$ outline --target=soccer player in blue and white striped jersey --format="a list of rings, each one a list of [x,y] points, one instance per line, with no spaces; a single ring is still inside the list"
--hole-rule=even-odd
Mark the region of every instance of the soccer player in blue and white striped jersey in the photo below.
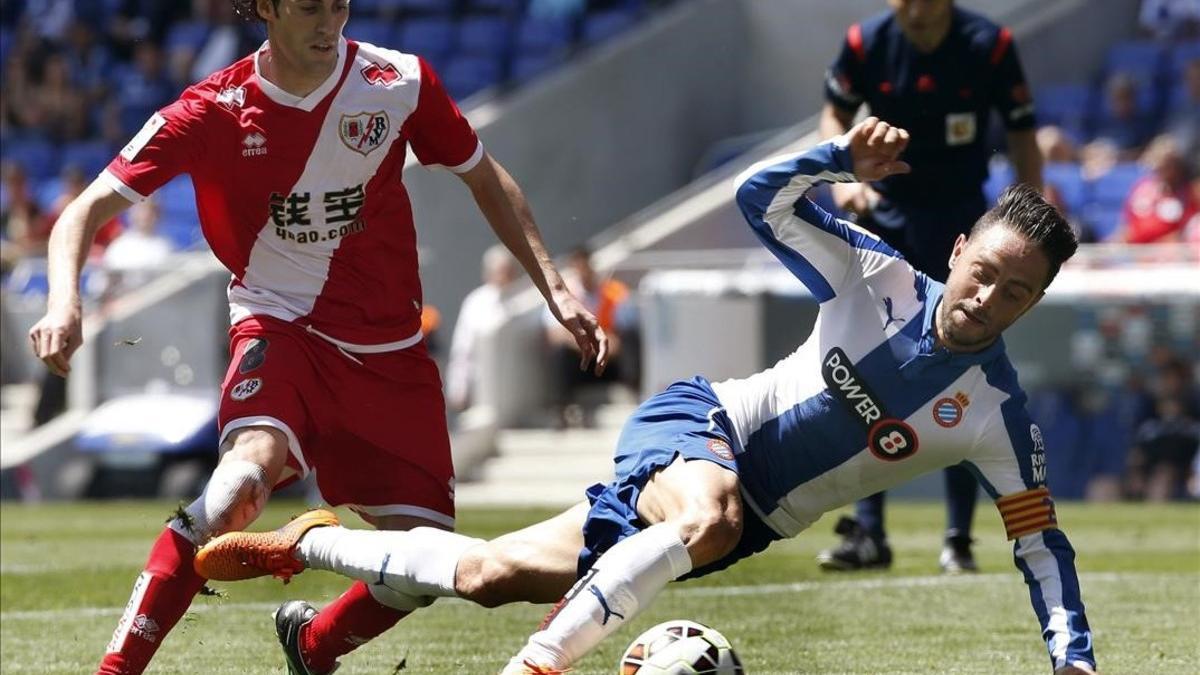
[[[1025,398],[999,335],[1037,302],[1063,262],[1075,252],[1076,240],[1060,214],[1029,187],[1012,188],[953,248],[950,276],[944,285],[916,271],[894,250],[866,231],[834,218],[804,196],[816,183],[876,180],[910,170],[898,157],[908,142],[907,132],[870,117],[833,142],[752,168],[739,181],[736,200],[757,236],[822,304],[810,339],[772,368],[747,378],[712,383],[701,377],[674,384],[641,405],[625,426],[616,451],[616,480],[589,488],[587,501],[554,518],[489,542],[427,528],[403,532],[357,532],[338,527],[284,528],[275,535],[225,535],[198,553],[197,570],[211,578],[233,569],[232,578],[274,573],[281,559],[287,574],[305,566],[336,571],[428,602],[439,596],[459,596],[489,607],[513,601],[548,602],[568,594],[503,672],[556,673],[568,667],[647,606],[668,582],[715,572],[804,530],[827,512],[925,472],[963,463],[976,474],[1001,513],[1057,675],[1092,673],[1096,667],[1070,543],[1058,528],[1046,482],[1043,436],[1025,411]]]

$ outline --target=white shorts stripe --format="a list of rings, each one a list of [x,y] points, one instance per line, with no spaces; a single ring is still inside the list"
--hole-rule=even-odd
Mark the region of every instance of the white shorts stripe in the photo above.
[[[412,505],[395,504],[391,505],[368,506],[353,504],[345,504],[344,506],[362,515],[377,516],[405,515],[423,518],[447,527],[453,527],[455,523],[455,518],[431,509]]]
[[[277,418],[269,416],[253,416],[234,419],[227,423],[221,431],[219,445],[223,443],[231,432],[237,429],[253,426],[262,426],[274,428],[283,432],[288,439],[289,450],[299,464],[301,469],[300,477],[303,478],[307,476],[310,470],[303,456],[299,442],[293,430],[285,423]]]

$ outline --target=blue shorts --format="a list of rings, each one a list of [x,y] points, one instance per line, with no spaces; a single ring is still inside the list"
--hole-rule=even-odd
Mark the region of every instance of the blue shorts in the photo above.
[[[615,454],[615,479],[610,484],[595,484],[586,491],[591,507],[583,528],[584,545],[578,560],[578,576],[587,572],[601,555],[618,542],[644,529],[646,525],[637,515],[636,506],[640,493],[654,472],[669,465],[680,455],[688,461],[697,460],[709,461],[737,473],[736,450],[738,446],[725,412],[707,380],[696,376],[691,380],[677,382],[640,405],[623,428]],[[737,546],[725,557],[690,572],[679,579],[695,578],[726,568],[741,559],[762,551],[772,542],[782,537],[767,526],[750,508],[743,508],[743,532]]]

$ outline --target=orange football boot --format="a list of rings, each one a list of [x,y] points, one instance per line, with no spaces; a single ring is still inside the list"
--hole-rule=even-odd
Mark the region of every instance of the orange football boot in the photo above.
[[[339,520],[333,512],[317,508],[295,518],[283,526],[271,532],[230,532],[213,539],[200,548],[195,556],[194,567],[198,574],[208,579],[220,581],[236,581],[270,575],[289,581],[291,576],[304,571],[304,564],[293,555],[294,550],[303,535],[313,528],[340,525]]]

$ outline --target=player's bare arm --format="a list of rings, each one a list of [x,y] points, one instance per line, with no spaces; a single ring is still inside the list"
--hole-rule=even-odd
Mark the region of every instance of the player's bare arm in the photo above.
[[[65,377],[70,371],[70,358],[82,343],[82,313],[79,292],[80,275],[89,249],[99,227],[133,204],[103,182],[96,180],[65,208],[53,227],[48,247],[49,290],[46,314],[31,328],[29,334],[33,351],[56,376]]]
[[[459,176],[468,186],[481,211],[500,240],[516,257],[546,300],[552,313],[573,337],[581,353],[580,369],[585,369],[594,359],[596,375],[602,374],[609,358],[608,338],[596,319],[568,290],[548,254],[526,199],[517,183],[497,161],[486,153],[478,165]]]
[[[1014,167],[1017,181],[1031,185],[1040,190],[1043,186],[1042,174],[1043,158],[1036,142],[1036,132],[1032,129],[1006,132],[1007,156]]]

